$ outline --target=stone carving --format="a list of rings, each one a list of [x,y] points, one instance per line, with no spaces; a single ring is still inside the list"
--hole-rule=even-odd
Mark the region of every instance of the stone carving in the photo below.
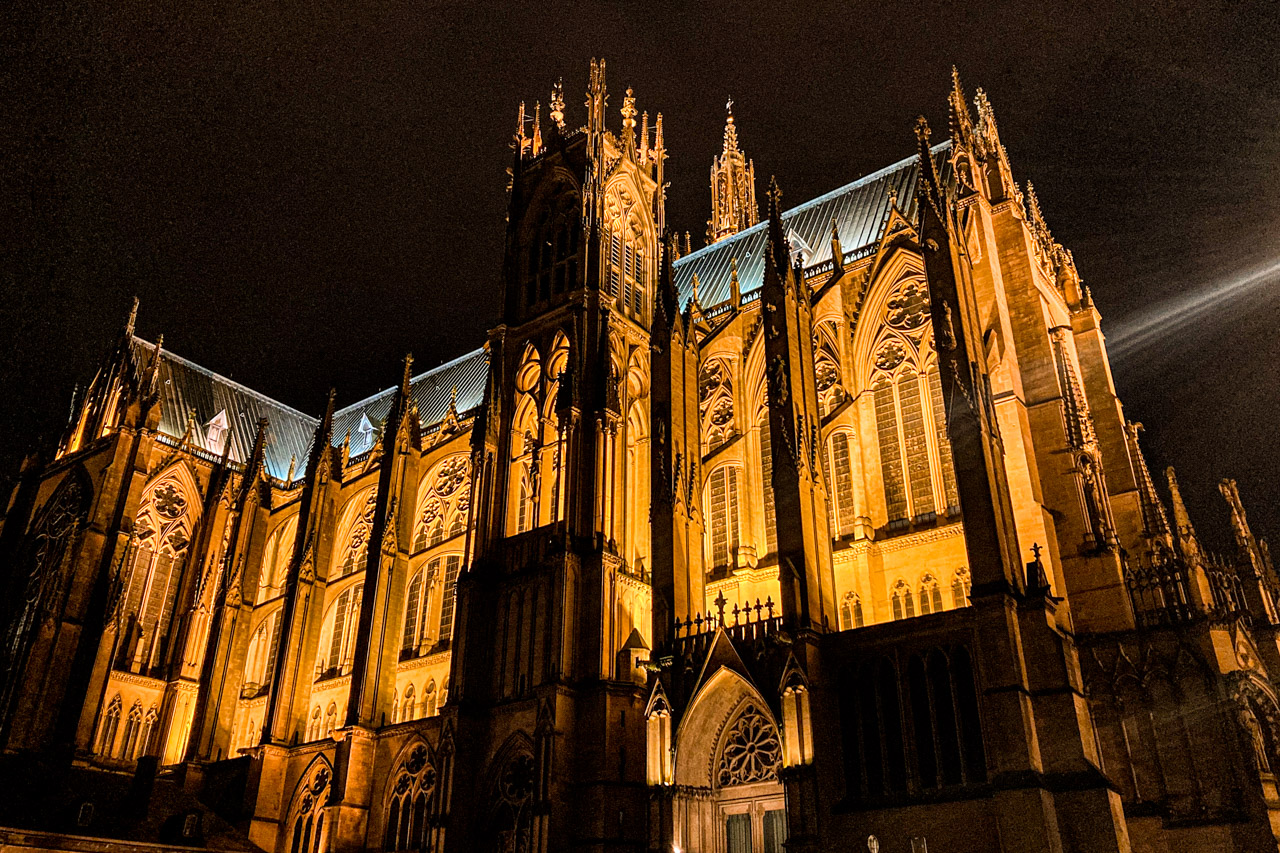
[[[717,784],[722,787],[772,780],[776,780],[781,766],[781,748],[774,725],[754,705],[747,705],[727,733],[718,764],[716,775]]]

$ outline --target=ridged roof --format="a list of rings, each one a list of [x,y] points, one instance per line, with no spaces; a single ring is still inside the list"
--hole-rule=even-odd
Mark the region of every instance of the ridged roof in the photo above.
[[[846,261],[859,255],[878,242],[890,212],[890,191],[896,192],[899,207],[910,220],[916,213],[916,184],[919,170],[917,156],[912,156],[784,212],[783,224],[794,249],[801,248],[806,251],[805,268],[831,261],[831,226],[834,218]],[[694,275],[698,277],[699,303],[706,309],[731,298],[731,261],[737,259],[740,292],[745,296],[759,290],[763,283],[765,250],[768,222],[764,222],[680,258],[672,266],[682,307],[692,296]],[[951,148],[948,140],[931,148],[944,183],[950,179],[950,160],[945,155]]]
[[[196,447],[206,451],[206,425],[222,411],[227,412],[231,461],[245,463],[252,451],[258,419],[265,416],[269,421],[265,460],[267,473],[280,480],[287,478],[292,460],[296,477],[302,474],[319,418],[306,414],[163,349],[159,374],[161,418],[159,431],[177,441],[186,433],[189,415],[194,410],[197,426],[190,440]],[[423,427],[430,427],[445,420],[455,386],[458,392],[457,409],[463,414],[482,404],[487,372],[487,357],[483,349],[479,349],[412,378],[410,385]],[[395,388],[389,388],[335,413],[333,440],[339,446],[349,428],[351,432],[350,455],[356,456],[369,450],[378,428],[389,412]],[[148,364],[155,345],[136,337],[132,341],[139,364]],[[360,429],[366,419],[371,429]]]
[[[457,411],[464,414],[482,404],[487,376],[488,359],[484,349],[480,348],[415,377],[411,381],[412,395],[422,426],[429,427],[442,422],[448,413],[453,391],[457,389]],[[335,444],[340,444],[349,429],[351,434],[349,453],[355,457],[370,449],[381,423],[389,415],[395,387],[382,391],[335,413],[333,437]]]
[[[283,480],[288,474],[291,458],[296,458],[297,471],[302,470],[318,419],[290,407],[163,349],[159,373],[161,418],[158,430],[174,439],[181,439],[186,432],[190,412],[194,411],[197,424],[192,436],[192,444],[206,451],[206,425],[223,410],[227,412],[231,461],[244,463],[252,451],[259,418],[266,417],[269,422],[264,465],[270,475]],[[140,364],[149,364],[154,345],[136,337],[133,340],[135,356]]]

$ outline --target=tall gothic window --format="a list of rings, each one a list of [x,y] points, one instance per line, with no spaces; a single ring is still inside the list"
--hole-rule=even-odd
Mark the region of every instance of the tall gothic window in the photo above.
[[[843,431],[834,433],[829,440],[827,450],[824,456],[825,472],[829,488],[830,516],[831,531],[833,538],[842,538],[853,534],[856,520],[856,509],[854,503],[854,482],[851,461],[849,434]]]
[[[897,620],[905,618],[911,618],[916,615],[913,595],[910,588],[900,579],[895,585],[891,597],[891,603],[893,618]]]
[[[438,567],[443,559],[443,590],[442,594],[438,635],[439,642],[444,643],[451,641],[453,632],[456,600],[456,587],[462,561],[462,556],[458,554],[452,554],[432,561],[432,567]]]
[[[335,563],[337,569],[331,581],[347,576],[364,569],[376,505],[376,488],[370,488],[361,496],[357,496],[348,502],[339,525],[339,550]]]
[[[843,630],[863,627],[865,623],[862,605],[859,597],[855,593],[851,592],[846,594],[841,606],[841,626]]]
[[[320,679],[346,674],[351,668],[358,625],[363,586],[362,581],[343,591],[330,609],[321,646],[322,657],[318,667]]]
[[[459,454],[440,461],[423,480],[419,490],[419,499],[414,538],[414,552],[433,547],[465,532],[469,511],[470,463],[466,454]]]
[[[135,673],[150,673],[160,666],[167,655],[177,595],[182,582],[195,515],[185,487],[176,473],[161,479],[145,493],[136,517],[133,534],[135,542],[122,600],[123,634],[117,665]]]
[[[938,514],[954,515],[958,500],[950,443],[946,433],[944,401],[933,355],[927,290],[922,279],[909,277],[898,285],[887,302],[883,331],[873,349],[871,384],[888,524],[892,527],[905,526],[911,520],[931,520]]]
[[[432,573],[439,564],[438,557],[431,568],[421,569],[414,575],[407,588],[406,604],[401,653],[401,659],[407,659],[417,655],[424,651],[427,644],[427,620],[430,607],[430,588],[433,578]]]
[[[120,695],[116,694],[109,704],[106,712],[103,716],[100,726],[97,750],[97,754],[112,758],[122,713],[122,701]]]
[[[763,497],[765,524],[765,539],[767,547],[767,553],[772,554],[777,552],[776,510],[775,495],[772,479],[772,445],[768,410],[764,409],[759,422],[760,452],[762,465]]]
[[[247,698],[255,697],[267,691],[272,681],[280,637],[282,608],[277,608],[257,628],[251,638],[246,657],[245,673],[242,695]]]
[[[578,211],[579,202],[575,196],[565,195],[554,206],[545,210],[530,235],[524,290],[525,303],[528,308],[578,286],[578,264],[581,227]]]
[[[644,318],[648,295],[647,280],[649,265],[646,259],[647,253],[643,231],[637,219],[626,221],[616,221],[610,230],[609,241],[609,262],[608,277],[609,295],[617,299],[624,311],[637,318]]]
[[[726,464],[713,472],[708,480],[706,517],[710,520],[711,534],[711,567],[713,571],[729,570],[735,566],[739,542],[738,467]]]
[[[268,539],[264,552],[263,563],[259,579],[257,602],[261,603],[283,594],[287,578],[287,573],[293,554],[299,516],[294,515],[277,527]]]

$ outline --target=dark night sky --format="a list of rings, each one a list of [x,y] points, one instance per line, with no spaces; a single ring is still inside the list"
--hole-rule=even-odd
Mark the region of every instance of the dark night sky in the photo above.
[[[193,3],[19,1],[0,26],[0,259],[0,466],[9,474],[34,436],[60,432],[73,382],[87,380],[124,318],[131,295],[141,296],[140,334],[166,333],[166,347],[301,409],[316,412],[331,382],[344,405],[395,381],[400,354],[412,349],[423,369],[477,345],[496,316],[509,144],[519,100],[545,100],[552,81],[563,75],[571,125],[581,124],[588,58],[606,56],[614,125],[624,89],[634,85],[640,109],[666,114],[672,225],[702,234],[709,204],[708,167],[720,144],[725,97],[732,94],[743,146],[763,178],[775,172],[791,205],[911,154],[913,118],[923,111],[943,136],[950,66],[959,65],[966,86],[987,89],[1019,181],[1034,180],[1054,236],[1071,249],[1105,319],[1117,382],[1130,418],[1144,422],[1152,467],[1176,464],[1203,536],[1226,518],[1215,480],[1236,476],[1256,527],[1280,536],[1280,462],[1270,446],[1280,402],[1280,275],[1274,267],[1245,287],[1231,284],[1280,262],[1280,19],[1275,2],[977,3],[429,3],[425,2]]]

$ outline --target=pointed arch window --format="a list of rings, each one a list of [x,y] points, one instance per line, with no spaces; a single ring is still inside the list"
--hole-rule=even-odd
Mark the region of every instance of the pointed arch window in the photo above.
[[[341,550],[336,561],[337,569],[335,580],[352,574],[365,568],[367,552],[376,506],[376,488],[369,488],[364,495],[355,497],[348,503],[343,520],[339,527],[346,535],[339,538]]]
[[[287,578],[288,568],[293,556],[298,522],[298,516],[294,515],[277,527],[270,536],[264,549],[263,564],[260,572],[257,602],[261,603],[283,594]]]
[[[324,731],[326,736],[332,733],[338,727],[338,710],[335,702],[331,702],[328,707],[325,714]]]
[[[343,591],[330,609],[322,647],[322,657],[319,667],[318,680],[343,675],[350,672],[358,626],[363,587],[362,581]]]
[[[417,719],[415,700],[415,687],[411,684],[406,687],[401,703],[400,722],[406,722]]]
[[[831,531],[833,538],[843,538],[853,534],[856,522],[856,509],[854,503],[854,485],[851,459],[850,436],[845,430],[831,434],[823,459],[829,490],[830,516]]]
[[[177,594],[182,584],[196,512],[189,491],[175,474],[161,479],[145,493],[135,519],[133,535],[136,543],[129,558],[130,563],[122,606],[124,640],[119,645],[118,667],[136,673],[151,673],[161,666],[168,653]]]
[[[451,642],[453,633],[456,598],[456,587],[461,568],[462,558],[460,554],[451,554],[433,561],[433,566],[439,566],[443,560],[443,582],[438,637],[441,644]]]
[[[135,701],[131,708],[127,718],[121,750],[120,757],[126,760],[136,760],[143,723],[143,714],[141,704]]]
[[[759,440],[762,469],[763,497],[765,525],[765,538],[768,554],[777,553],[777,533],[775,493],[772,480],[772,444],[768,411],[766,407],[759,420]]]
[[[322,721],[322,714],[320,706],[316,705],[313,710],[311,717],[307,735],[308,741],[317,741],[323,736]]]
[[[842,630],[848,630],[861,627],[865,625],[862,605],[859,597],[855,593],[851,592],[846,594],[841,606],[841,622]]]
[[[944,609],[940,588],[935,578],[930,574],[926,574],[921,581],[919,593],[920,614],[925,615],[940,612]]]
[[[98,738],[97,753],[104,756],[112,756],[122,713],[122,701],[120,695],[116,694],[109,704],[106,712],[103,716]]]
[[[259,626],[251,637],[246,658],[242,697],[251,698],[261,695],[269,690],[274,673],[275,661],[277,656],[282,622],[281,617],[283,608],[276,608]]]
[[[646,316],[648,304],[648,276],[651,266],[648,262],[648,252],[645,226],[636,211],[640,207],[629,199],[625,191],[612,190],[606,202],[606,216],[608,223],[608,256],[607,283],[609,295],[614,298],[622,311],[639,320]]]
[[[439,557],[429,567],[419,570],[409,583],[406,595],[406,605],[400,659],[405,660],[422,654],[430,644],[427,634],[428,617],[430,606],[430,589],[434,572],[438,571]]]
[[[736,564],[739,541],[738,468],[733,465],[724,465],[714,471],[708,479],[706,517],[710,520],[711,534],[711,571],[716,572],[731,570]]]
[[[465,530],[469,514],[470,484],[470,461],[466,454],[459,454],[440,461],[424,478],[420,487],[414,538],[414,551],[417,552],[440,544],[449,539],[462,534]]]
[[[153,705],[148,711],[144,720],[142,735],[140,743],[140,755],[156,755],[159,751],[159,719],[157,710]]]
[[[953,606],[957,608],[969,606],[970,584],[969,574],[966,568],[962,567],[954,573],[952,581],[952,588]]]
[[[424,690],[423,709],[423,715],[427,717],[435,716],[437,712],[437,688],[434,680],[430,680]]]
[[[891,597],[891,606],[894,619],[912,618],[916,615],[913,595],[910,588],[900,579],[895,585]]]
[[[571,194],[566,194],[544,212],[530,235],[527,253],[527,271],[524,284],[525,307],[547,302],[552,296],[561,294],[578,286],[578,264],[581,229],[578,198]]]

